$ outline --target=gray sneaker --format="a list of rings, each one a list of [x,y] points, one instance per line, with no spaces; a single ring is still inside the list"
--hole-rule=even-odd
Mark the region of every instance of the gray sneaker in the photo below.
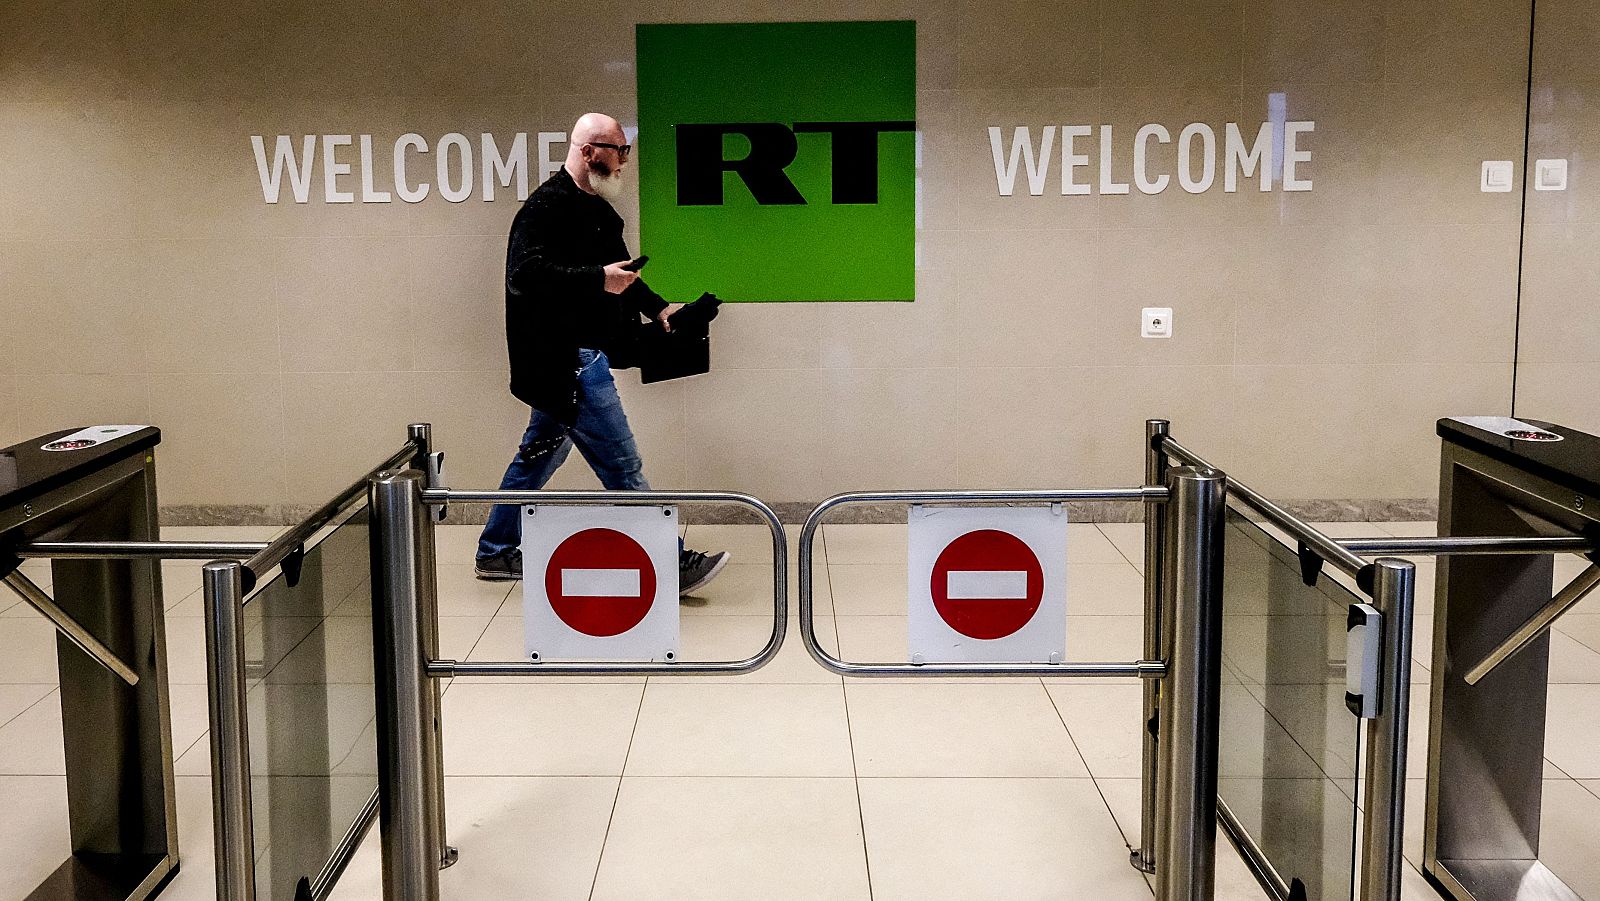
[[[501,554],[485,558],[477,558],[475,564],[475,573],[478,579],[488,581],[514,581],[522,578],[522,561],[520,549],[512,549]]]
[[[703,588],[715,578],[729,562],[731,555],[726,551],[709,554],[686,550],[680,556],[680,596],[689,595]]]

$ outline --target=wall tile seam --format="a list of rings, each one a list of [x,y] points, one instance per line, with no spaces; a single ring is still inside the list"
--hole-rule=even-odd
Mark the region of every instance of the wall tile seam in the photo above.
[[[1409,522],[1436,519],[1438,501],[1433,498],[1307,499],[1277,501],[1291,512],[1321,522]],[[160,508],[163,526],[287,525],[299,521],[318,507],[309,503],[257,504],[165,504]],[[1073,502],[1069,506],[1074,523],[1122,524],[1141,521],[1142,509],[1138,505]],[[904,524],[905,514],[903,506],[856,510],[831,525],[868,524]],[[759,524],[752,517],[735,510],[716,512],[696,508],[683,514],[687,524]],[[768,501],[786,525],[801,523],[818,502],[812,501]],[[481,525],[486,521],[489,507],[472,506],[452,507],[446,525]]]
[[[1510,365],[1511,360],[1493,360],[1464,363],[1456,361],[1446,361],[1440,362],[1422,361],[1373,362],[1355,360],[1351,361],[1331,362],[1322,361],[1281,363],[1277,362],[1238,362],[1226,365],[1243,368],[1261,369],[1270,368],[1286,369],[1290,368],[1299,369],[1309,366],[1325,368],[1441,368],[1462,365],[1475,365],[1495,366]]]
[[[140,374],[169,378],[182,377],[200,377],[204,376],[221,377],[275,377],[284,374],[282,369],[163,369],[152,368],[140,371]]]
[[[17,374],[19,378],[34,377],[68,377],[72,376],[95,377],[117,376],[122,377],[146,377],[156,374],[142,368],[114,369],[56,369],[45,367],[34,367]]]
[[[505,240],[515,213],[509,207],[521,205],[522,199],[507,201],[506,230],[491,232],[464,231],[422,232],[397,231],[383,232],[317,231],[263,234],[258,230],[247,229],[225,232],[208,232],[203,235],[186,232],[152,232],[136,228],[131,235],[114,239],[124,243],[222,243],[243,241],[288,242],[382,241],[424,239],[455,239],[472,238]],[[17,236],[37,233],[0,231],[0,243],[79,243],[106,246],[104,239],[91,242],[85,239],[48,237],[37,241]],[[321,205],[309,203],[303,204],[275,205],[288,209],[301,208],[308,211],[321,210]],[[370,204],[374,207],[391,207],[395,204]],[[351,205],[358,210],[362,205]]]
[[[714,375],[718,372],[774,372],[823,373],[835,374],[853,372],[871,373],[894,372],[952,372],[959,371],[967,367],[956,365],[895,366],[891,365],[875,366],[826,366],[804,367],[765,367],[757,366],[715,365],[709,375]]]
[[[1169,368],[1231,368],[1239,364],[1228,362],[1212,362],[1190,363],[1185,362],[1145,364],[1141,363],[1092,363],[1015,365],[980,363],[973,362],[951,367],[942,367],[964,372],[1037,371],[1073,371],[1142,370]]]
[[[319,370],[286,368],[275,374],[290,377],[336,376],[406,376],[419,374],[425,371],[406,369],[361,369],[339,370]]]
[[[352,369],[334,370],[286,368],[277,372],[269,372],[261,374],[302,375],[367,375],[460,374],[486,375],[491,374],[507,374],[507,370],[499,369]]]
[[[1285,231],[1346,230],[1351,220],[1343,217],[1323,222],[1229,222],[1199,221],[1192,223],[1139,225],[1113,222],[1066,226],[923,226],[916,229],[917,234],[941,238],[968,235],[1014,236],[1019,232],[1035,235],[1068,235],[1095,232],[1233,232],[1270,228]],[[226,243],[242,241],[295,242],[331,242],[481,239],[504,241],[506,232],[404,232],[370,233],[339,231],[263,235],[255,231],[241,229],[237,232],[199,236],[187,233],[137,233],[113,239],[110,243],[128,245],[182,243],[193,244]],[[1503,217],[1478,219],[1423,219],[1401,220],[1388,216],[1371,219],[1370,224],[1381,230],[1399,231],[1418,224],[1439,227],[1478,227],[1510,224]],[[40,236],[38,231],[20,232],[0,231],[0,245],[81,245],[108,246],[104,238],[93,241],[75,237]],[[1081,198],[1047,193],[1038,196],[1037,204],[1101,205],[1094,200],[1105,195],[1091,195],[1091,204],[1085,204]],[[1582,219],[1531,223],[1547,227],[1584,226],[1598,224],[1600,220]],[[1190,203],[1217,202],[1214,191],[1193,195],[1185,193],[1172,197]],[[1517,200],[1515,189],[1506,196],[1494,195],[1484,202],[1505,205]],[[792,301],[786,303],[907,303],[909,301]],[[1262,192],[1235,192],[1240,200],[1260,201]],[[1388,196],[1375,181],[1371,190],[1363,192],[1378,197]],[[1021,204],[1034,203],[1033,195],[1019,195]],[[920,271],[943,271],[943,266],[924,266]],[[1252,211],[1277,214],[1258,204]],[[507,229],[513,215],[508,210]],[[1268,196],[1282,196],[1277,190]],[[1148,195],[1127,195],[1142,198]]]
[[[1316,359],[1303,359],[1290,363],[1283,363],[1274,361],[1260,362],[1248,359],[1237,360],[1231,365],[1245,367],[1291,366],[1295,367],[1314,366],[1328,366],[1355,367],[1376,366],[1393,367],[1398,366],[1432,368],[1464,366],[1509,366],[1518,361],[1508,354],[1504,357],[1490,358],[1475,357],[1469,358],[1422,358],[1416,357],[1393,360],[1374,360],[1354,359],[1338,360]]]
[[[1469,220],[1462,219],[1398,218],[1392,215],[1364,215],[1354,218],[1342,217],[1322,222],[1289,221],[1229,222],[1200,221],[1176,224],[1126,224],[1117,222],[1067,227],[957,227],[935,230],[940,237],[981,236],[1014,238],[1020,233],[1035,236],[1061,237],[1090,234],[1106,237],[1105,233],[1201,233],[1205,234],[1254,232],[1311,234],[1321,232],[1348,234],[1351,225],[1365,225],[1379,232],[1414,232],[1417,227],[1440,229],[1476,229],[1517,226],[1517,220],[1508,220],[1502,215]],[[953,263],[925,266],[917,271],[935,274],[963,274],[963,268]],[[1517,199],[1514,192],[1509,199],[1496,195],[1490,204],[1508,204]],[[1389,196],[1381,185],[1375,185],[1369,193],[1374,196]],[[842,303],[908,303],[904,301],[836,301]],[[1069,205],[1079,199],[1063,197],[1060,203]],[[1277,212],[1260,207],[1259,212],[1276,216]],[[1475,170],[1466,181],[1471,182],[1477,175]],[[1202,198],[1206,195],[1183,195],[1187,197]],[[826,301],[807,301],[806,303],[830,303]],[[1553,223],[1558,226],[1577,223]],[[1197,198],[1194,203],[1206,202]]]
[[[1132,233],[1187,232],[1202,231],[1206,233],[1257,232],[1266,229],[1276,233],[1290,232],[1308,234],[1335,230],[1342,235],[1348,235],[1351,221],[1342,219],[1337,221],[1315,222],[1214,223],[1202,223],[1171,225],[1140,225],[1106,224],[1069,229],[1025,229],[1029,233],[1065,233],[1091,231],[1114,234],[1126,232]],[[1443,229],[1480,230],[1490,227],[1509,227],[1517,224],[1497,219],[1492,221],[1444,220],[1424,224],[1431,228]],[[1390,216],[1370,223],[1375,231],[1414,234],[1418,222],[1397,222]],[[985,233],[991,232],[1011,234],[1024,229],[1012,228],[1008,229],[986,229],[952,230]],[[1356,235],[1357,240],[1368,236]]]

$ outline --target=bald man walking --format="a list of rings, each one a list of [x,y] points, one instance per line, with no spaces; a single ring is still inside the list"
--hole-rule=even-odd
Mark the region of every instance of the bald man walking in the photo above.
[[[622,235],[623,221],[611,205],[621,196],[623,173],[632,151],[621,125],[613,117],[588,112],[573,125],[565,165],[528,197],[514,219],[509,239],[505,288],[507,342],[510,359],[511,393],[533,409],[522,442],[501,483],[502,489],[533,490],[543,488],[575,445],[608,490],[648,490],[641,459],[612,376],[606,349],[624,348],[644,317],[670,330],[667,318],[673,309],[628,267],[630,256]],[[512,580],[522,578],[519,507],[495,506],[476,550],[476,574],[483,580]],[[706,586],[728,562],[729,553],[704,554],[686,549],[680,540],[680,592],[686,595]]]

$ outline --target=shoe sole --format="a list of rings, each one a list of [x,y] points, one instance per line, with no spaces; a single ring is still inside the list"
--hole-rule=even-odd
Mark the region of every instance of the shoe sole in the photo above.
[[[688,595],[703,588],[719,574],[731,560],[731,554],[721,558],[706,575],[692,585],[680,589],[680,596]]]
[[[484,581],[507,582],[521,580],[521,574],[507,572],[487,570],[475,567],[475,574],[477,579]]]

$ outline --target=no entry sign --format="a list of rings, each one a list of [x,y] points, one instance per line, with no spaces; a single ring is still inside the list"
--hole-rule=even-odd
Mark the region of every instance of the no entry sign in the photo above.
[[[571,535],[555,548],[545,569],[545,593],[555,614],[569,627],[586,635],[605,637],[621,634],[637,626],[649,612],[655,600],[656,575],[654,564],[642,546],[629,535],[611,528],[589,528]]]
[[[526,651],[535,660],[674,660],[679,634],[677,591],[677,518],[675,509],[666,507],[525,506],[523,510],[524,611]]]
[[[975,639],[992,640],[1013,635],[1028,624],[1036,613],[1042,600],[1044,579],[1041,562],[1028,545],[1011,533],[994,529],[981,529],[965,533],[947,545],[935,560],[929,590],[935,609],[943,621],[956,632]]]
[[[914,662],[1061,662],[1065,643],[1066,513],[1056,508],[913,508],[908,521],[909,647]]]

